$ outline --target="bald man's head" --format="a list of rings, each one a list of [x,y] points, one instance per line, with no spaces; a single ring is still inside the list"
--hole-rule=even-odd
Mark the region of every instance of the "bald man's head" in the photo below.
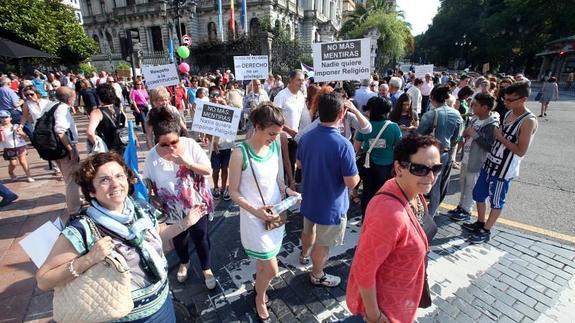
[[[75,96],[75,91],[72,89],[66,86],[62,86],[57,89],[56,90],[56,99],[60,102],[70,105],[74,104]]]

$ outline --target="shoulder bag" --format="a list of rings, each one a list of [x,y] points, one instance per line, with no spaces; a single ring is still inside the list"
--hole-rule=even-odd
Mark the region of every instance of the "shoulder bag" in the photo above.
[[[278,217],[277,217],[273,220],[265,221],[265,229],[268,230],[272,230],[280,227],[284,225],[287,221],[287,213],[285,212],[281,212]],[[247,157],[255,183],[262,201],[263,205],[266,205],[263,195],[256,176],[255,173],[251,160],[248,153],[246,157]],[[267,212],[271,214],[274,213],[269,209],[268,208]]]
[[[426,210],[423,217],[421,225],[428,241],[429,244],[437,232],[437,226],[427,210]],[[431,294],[428,281],[427,268],[427,256],[426,254],[425,266],[425,270],[424,283],[419,305],[417,306],[420,308],[427,308],[432,305]],[[405,208],[404,202],[398,197],[388,192],[380,192],[375,195],[384,195],[389,196],[395,199],[402,204],[406,212],[410,212]],[[419,195],[418,198],[423,199],[425,198],[421,195]],[[409,216],[412,223],[415,227],[411,216]]]
[[[118,252],[114,252],[101,262],[93,266],[64,286],[54,288],[53,305],[53,319],[58,322],[100,322],[116,320],[126,316],[133,310],[134,305],[131,293],[131,275],[125,259]],[[85,218],[91,230],[95,235],[97,240],[101,239],[101,234],[92,220],[86,216]]]
[[[361,152],[358,156],[357,161],[356,161],[359,168],[363,167],[364,168],[370,168],[370,155],[378,141],[382,135],[384,131],[391,122],[389,121],[385,121],[385,122],[381,129],[369,147],[368,151],[366,152]]]

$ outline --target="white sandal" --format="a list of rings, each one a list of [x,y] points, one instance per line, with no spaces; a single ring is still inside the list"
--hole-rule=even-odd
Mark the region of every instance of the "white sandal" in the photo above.
[[[185,265],[183,265],[181,264],[177,273],[177,281],[180,283],[182,283],[186,281],[187,280],[188,272],[188,268],[187,264]]]

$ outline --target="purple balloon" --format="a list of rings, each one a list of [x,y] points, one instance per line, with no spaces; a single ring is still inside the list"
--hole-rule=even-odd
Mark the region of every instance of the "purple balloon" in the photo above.
[[[182,62],[178,67],[178,68],[181,73],[185,73],[189,72],[190,68],[189,64],[188,64],[184,62]]]

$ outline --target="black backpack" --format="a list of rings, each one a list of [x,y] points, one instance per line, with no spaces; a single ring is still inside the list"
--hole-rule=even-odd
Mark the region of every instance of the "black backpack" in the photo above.
[[[65,157],[68,153],[68,151],[60,139],[54,128],[55,128],[55,120],[54,115],[57,108],[59,107],[60,103],[57,103],[42,115],[37,121],[33,133],[32,144],[37,151],[40,157],[45,160],[57,160]]]

